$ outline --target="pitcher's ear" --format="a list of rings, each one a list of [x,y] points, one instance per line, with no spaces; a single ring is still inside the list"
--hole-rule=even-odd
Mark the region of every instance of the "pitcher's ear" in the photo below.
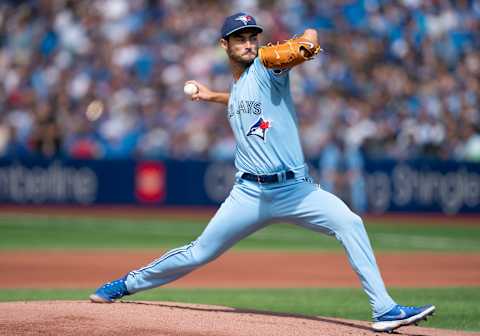
[[[219,44],[220,42],[220,46],[225,50],[227,50],[228,46],[228,36],[225,40],[225,38],[221,38]]]

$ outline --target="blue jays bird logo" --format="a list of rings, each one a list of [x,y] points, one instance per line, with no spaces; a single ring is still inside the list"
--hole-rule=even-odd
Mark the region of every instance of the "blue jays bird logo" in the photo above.
[[[236,18],[235,19],[235,20],[242,21],[243,24],[245,25],[249,24],[247,23],[253,20],[253,17],[249,15],[242,15]]]
[[[260,137],[263,141],[264,139],[265,142],[267,130],[271,128],[271,121],[267,120],[264,120],[261,116],[250,128],[248,134],[247,132],[247,136],[254,135]]]

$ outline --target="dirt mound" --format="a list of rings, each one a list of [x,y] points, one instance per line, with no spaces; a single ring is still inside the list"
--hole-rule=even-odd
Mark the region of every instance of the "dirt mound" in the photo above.
[[[78,336],[113,335],[169,335],[195,336],[208,335],[223,336],[312,335],[332,336],[349,335],[375,335],[370,331],[368,322],[320,317],[242,310],[225,307],[164,302],[124,302],[113,304],[94,304],[84,301],[39,301],[35,302],[16,302],[0,303],[0,335],[74,335]],[[450,335],[475,335],[470,333],[415,327],[407,327],[398,330],[400,335]]]

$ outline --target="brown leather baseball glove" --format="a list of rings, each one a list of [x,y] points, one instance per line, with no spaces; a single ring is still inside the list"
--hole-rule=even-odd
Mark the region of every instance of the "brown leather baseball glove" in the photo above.
[[[311,59],[321,51],[320,46],[315,44],[301,36],[299,37],[290,39],[281,44],[277,42],[275,45],[270,43],[265,46],[259,48],[259,57],[264,66],[268,68],[278,69],[289,68]]]

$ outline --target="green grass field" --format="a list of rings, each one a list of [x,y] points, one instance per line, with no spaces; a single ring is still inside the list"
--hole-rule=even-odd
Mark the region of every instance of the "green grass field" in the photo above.
[[[206,224],[204,220],[153,219],[97,218],[92,217],[78,218],[71,218],[58,216],[0,215],[0,249],[71,249],[94,248],[163,249],[182,245],[196,238],[201,232]],[[452,225],[419,225],[410,221],[384,223],[380,221],[366,222],[366,227],[373,246],[376,251],[397,251],[480,252],[480,226],[464,225],[452,218]],[[342,249],[335,239],[303,229],[291,224],[273,224],[242,241],[233,248],[240,249],[311,250],[323,250]]]
[[[0,215],[0,250],[25,249],[146,249],[164,249],[181,245],[197,237],[206,224],[205,220],[142,219],[77,217],[18,215]],[[359,289],[341,288],[327,289],[187,289],[159,288],[133,296],[133,300],[173,301],[222,305],[242,309],[338,317],[366,320],[370,319],[370,311],[365,294]],[[406,253],[420,251],[478,253],[480,249],[480,226],[467,225],[453,218],[451,225],[420,225],[410,220],[383,223],[379,220],[365,222],[375,251],[402,251]],[[437,315],[423,326],[463,330],[480,331],[480,288],[439,288],[417,289],[391,288],[391,293],[398,301],[408,305],[423,303],[435,303],[438,309]],[[341,250],[340,246],[334,239],[287,224],[276,224],[256,233],[238,244],[235,248],[245,250],[253,249],[274,250]],[[92,290],[44,290],[2,289],[0,293],[0,301],[26,300],[85,299]]]

